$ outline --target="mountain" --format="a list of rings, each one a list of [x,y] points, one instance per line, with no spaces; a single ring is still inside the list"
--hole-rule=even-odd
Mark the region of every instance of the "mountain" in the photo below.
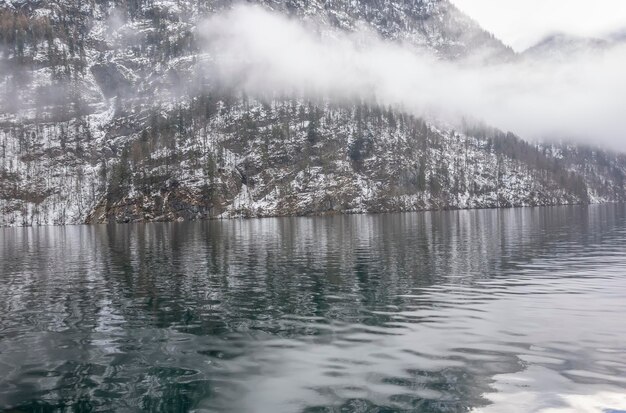
[[[626,29],[622,29],[605,35],[601,38],[579,36],[566,33],[554,33],[542,39],[537,43],[522,52],[520,57],[533,59],[541,61],[547,59],[567,61],[573,57],[588,54],[597,54],[597,52],[609,51],[611,48],[623,46],[626,41]]]
[[[609,38],[612,41],[618,43],[622,43],[626,42],[626,28],[623,29],[615,32],[610,35]]]
[[[197,62],[210,60],[199,44],[196,26],[207,16],[231,7],[230,0],[9,0],[0,5],[0,225],[27,225],[175,220],[220,217],[294,215],[585,203],[623,200],[626,160],[622,155],[574,146],[529,144],[514,135],[479,125],[466,125],[459,129],[370,102],[324,98],[312,100],[304,96],[251,96],[213,81]],[[387,39],[405,43],[443,59],[510,60],[514,53],[446,0],[355,0],[350,2],[313,0],[264,0],[256,4],[333,30],[352,31],[364,25]]]
[[[611,46],[611,42],[601,39],[575,36],[563,33],[557,33],[546,37],[536,44],[526,50],[521,54],[525,57],[541,60],[546,59],[554,59],[565,60],[579,54],[604,50]]]

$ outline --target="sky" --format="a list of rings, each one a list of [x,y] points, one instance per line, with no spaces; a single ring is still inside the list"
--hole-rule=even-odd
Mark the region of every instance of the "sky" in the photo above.
[[[603,37],[612,32],[626,29],[626,0],[463,0],[451,0],[454,4],[480,24],[480,25],[517,51],[522,51],[536,43],[548,35],[558,32],[587,37]]]

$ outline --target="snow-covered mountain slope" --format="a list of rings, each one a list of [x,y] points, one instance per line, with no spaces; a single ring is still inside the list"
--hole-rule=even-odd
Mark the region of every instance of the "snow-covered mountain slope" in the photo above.
[[[439,129],[422,120],[390,109],[356,103],[351,105],[288,99],[261,102],[242,96],[204,96],[168,110],[153,111],[145,128],[134,130],[142,114],[115,121],[89,118],[87,124],[108,124],[107,132],[86,130],[71,121],[21,129],[18,135],[5,134],[0,141],[6,151],[0,204],[4,225],[57,224],[83,222],[120,222],[244,216],[265,216],[346,212],[414,211],[428,209],[547,205],[623,200],[624,158],[602,152],[562,147],[536,147],[498,131],[469,128],[465,133]]]
[[[522,53],[523,57],[539,60],[553,59],[560,60],[566,60],[584,53],[596,53],[599,51],[608,49],[613,43],[603,39],[581,37],[559,33],[548,36],[533,46],[529,48]]]
[[[617,201],[623,198],[624,157],[600,151],[529,145],[515,137],[483,127],[459,131],[411,116],[403,111],[361,102],[311,101],[299,96],[248,97],[236,90],[224,90],[202,71],[198,63],[211,58],[200,51],[195,27],[205,16],[231,6],[231,1],[151,0],[8,0],[0,8],[0,225],[24,225],[119,221],[192,219],[211,217],[287,215],[338,212],[393,211]],[[445,0],[357,0],[350,2],[311,0],[262,1],[263,6],[337,30],[353,30],[364,25],[388,39],[402,41],[444,59],[474,58],[509,59],[514,53]]]

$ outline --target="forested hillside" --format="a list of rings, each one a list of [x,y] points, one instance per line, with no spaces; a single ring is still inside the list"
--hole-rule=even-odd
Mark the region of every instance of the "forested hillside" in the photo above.
[[[219,217],[396,211],[622,201],[624,194],[625,157],[591,148],[530,144],[516,136],[484,126],[468,125],[456,128],[370,101],[310,98],[300,95],[249,96],[237,88],[224,87],[204,70],[204,63],[212,58],[201,47],[195,26],[207,16],[232,5],[230,1],[153,0],[101,1],[59,0],[49,1],[11,0],[0,5],[0,225],[24,225],[169,220]],[[462,59],[477,56],[488,61],[514,59],[514,53],[445,0],[399,0],[342,2],[314,0],[264,1],[263,6],[336,30],[352,30],[363,23],[387,39],[406,42],[441,59]]]

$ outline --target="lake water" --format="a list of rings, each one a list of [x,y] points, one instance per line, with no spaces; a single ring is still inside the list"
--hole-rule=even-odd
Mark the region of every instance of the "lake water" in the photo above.
[[[201,222],[188,223],[0,229],[0,409],[23,412],[75,411],[252,412],[448,412],[471,411],[497,412],[570,411],[614,412],[626,409],[626,208],[610,206],[543,208]]]

